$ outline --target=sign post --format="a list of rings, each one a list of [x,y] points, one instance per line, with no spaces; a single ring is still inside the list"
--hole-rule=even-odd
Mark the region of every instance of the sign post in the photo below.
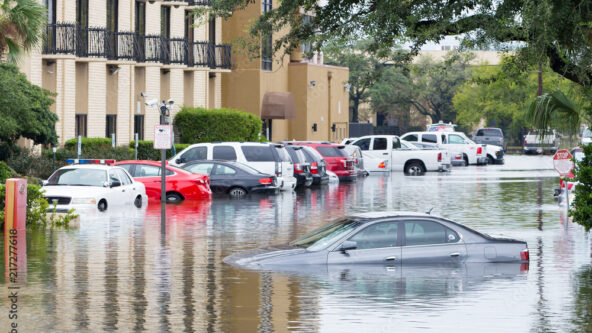
[[[555,170],[559,173],[561,177],[565,177],[570,174],[574,167],[574,163],[572,159],[572,155],[566,150],[558,150],[553,157],[553,163]],[[566,213],[566,217],[569,210],[569,185],[567,179],[565,179],[565,191]]]
[[[172,126],[164,124],[165,122],[165,116],[161,114],[161,125],[155,125],[154,132],[154,140],[153,145],[154,149],[161,149],[161,232],[165,232],[166,208],[166,150],[171,148]]]

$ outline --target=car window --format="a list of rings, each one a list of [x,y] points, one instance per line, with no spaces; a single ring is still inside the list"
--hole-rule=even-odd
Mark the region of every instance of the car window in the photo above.
[[[445,134],[443,134],[441,135],[442,143],[443,144],[447,144],[447,139]]]
[[[357,242],[357,249],[367,249],[391,247],[397,246],[398,222],[386,222],[372,225],[365,228],[350,238],[349,240]]]
[[[329,146],[318,146],[317,149],[324,157],[347,157],[347,154],[337,147]]]
[[[370,143],[371,139],[369,138],[363,138],[365,139],[361,139],[355,142],[354,145],[359,146],[361,150],[365,151],[369,150],[370,146]]]
[[[123,170],[119,169],[115,169],[115,170],[119,177],[123,185],[128,185],[132,183],[132,181],[129,177]]]
[[[133,176],[131,169],[132,169],[133,164],[121,164],[116,166],[120,167],[124,169]]]
[[[376,137],[378,138],[374,138],[373,146],[373,150],[387,150],[387,140],[386,138]]]
[[[190,172],[195,173],[207,175],[211,175],[210,174],[215,164],[211,163],[197,163],[199,164],[195,164],[188,166],[184,167],[184,169]]]
[[[304,148],[303,147],[302,151],[307,161],[312,163],[312,162],[316,161],[316,160],[312,153],[308,149]]]
[[[405,245],[408,246],[421,245],[438,244],[455,243],[459,241],[460,237],[456,232],[439,223],[430,221],[413,221],[409,222],[405,222]]]
[[[109,173],[109,181],[112,182],[118,182],[122,183],[122,181],[120,179],[118,174],[117,174],[116,170],[110,170]]]
[[[477,130],[477,131],[475,135],[478,136],[484,136],[484,131],[481,129]]]
[[[451,144],[464,144],[465,142],[464,138],[462,136],[455,134],[450,134],[448,137],[448,143]]]
[[[190,149],[181,155],[181,159],[182,158],[184,162],[188,162],[196,160],[207,160],[207,147],[203,146],[199,147],[195,147]]]
[[[480,129],[479,132],[483,134],[479,134],[477,135],[483,136],[502,137],[503,137],[502,131],[499,129]]]
[[[324,226],[309,233],[296,240],[289,243],[290,245],[307,248],[310,251],[316,251],[321,250],[327,247],[356,228],[360,224],[357,221],[348,219],[343,219]]]
[[[586,128],[584,131],[582,136],[585,138],[589,138],[592,137],[592,130],[589,129],[591,128]]]
[[[433,143],[437,143],[437,138],[436,134],[424,134],[423,133],[421,142]]]
[[[281,162],[292,162],[290,155],[289,155],[284,147],[278,147],[276,146],[275,148],[279,156]]]
[[[263,145],[259,146],[242,146],[241,149],[247,161],[252,162],[275,162],[276,160],[272,150],[271,146],[267,145]]]
[[[213,149],[213,159],[217,160],[221,160],[236,161],[237,158],[235,149],[231,146],[214,146]]]
[[[400,139],[396,137],[394,138],[393,139],[393,149],[397,149],[402,147],[402,144]]]
[[[48,185],[62,185],[85,186],[102,186],[107,180],[107,174],[106,170],[85,168],[64,168],[56,171],[48,180]]]
[[[291,159],[294,163],[300,163],[303,161],[300,161],[295,149],[292,147],[286,147],[286,150],[289,155]]]
[[[236,171],[234,169],[224,165],[218,164],[214,170],[214,175],[232,175],[236,174]]]
[[[409,134],[405,136],[402,139],[406,141],[414,142],[418,141],[418,135],[416,134]]]
[[[143,164],[137,164],[136,166],[135,173],[134,177],[155,177],[160,175],[160,168],[156,166]]]

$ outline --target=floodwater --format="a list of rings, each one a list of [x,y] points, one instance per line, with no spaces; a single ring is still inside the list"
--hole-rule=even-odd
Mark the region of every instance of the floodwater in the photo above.
[[[553,189],[559,184],[550,156],[510,156],[504,166],[456,167],[448,174],[431,173],[421,177],[407,177],[400,174],[374,175],[351,184],[331,185],[322,188],[240,200],[215,198],[210,202],[169,205],[165,237],[161,234],[159,204],[152,204],[140,210],[134,209],[82,216],[79,228],[68,229],[27,232],[27,274],[20,277],[17,321],[19,332],[173,331],[178,332],[406,332],[425,329],[440,331],[471,332],[588,331],[592,329],[592,271],[589,235],[579,226],[566,222],[564,208],[553,199]],[[345,269],[328,267],[322,271],[258,272],[231,267],[221,261],[224,257],[237,251],[287,242],[335,218],[357,212],[398,210],[429,211],[462,223],[485,233],[523,239],[528,242],[531,261],[528,269],[517,265],[502,266],[462,265],[454,267],[352,267]],[[3,256],[0,260],[0,331],[9,331],[9,303]]]

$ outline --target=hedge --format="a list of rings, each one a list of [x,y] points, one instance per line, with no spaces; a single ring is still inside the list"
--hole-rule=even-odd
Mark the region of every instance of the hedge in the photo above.
[[[153,147],[153,141],[138,141],[138,160],[153,160],[157,161],[160,160],[160,150],[155,150]],[[176,153],[177,153],[186,148],[191,144],[175,144]],[[172,149],[168,149],[166,153],[168,159],[172,157]],[[129,144],[133,155],[133,150],[135,146],[135,141],[131,141]]]
[[[86,148],[90,150],[104,148],[111,148],[111,138],[91,138],[83,137],[81,140],[81,146],[83,153]],[[74,137],[73,139],[67,140],[64,145],[64,149],[70,150],[77,151],[78,139]]]
[[[217,109],[193,108],[183,107],[181,111],[175,116],[174,123],[182,143],[194,143],[224,141],[261,141],[262,120],[250,113],[238,110],[221,108]]]

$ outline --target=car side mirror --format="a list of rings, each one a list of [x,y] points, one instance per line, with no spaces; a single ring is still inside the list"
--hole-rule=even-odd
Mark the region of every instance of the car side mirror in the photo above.
[[[344,241],[341,245],[339,249],[341,252],[346,253],[346,251],[351,250],[357,249],[357,242],[347,240],[349,241]]]
[[[117,187],[121,186],[121,182],[119,181],[112,181],[110,185],[111,188],[116,187]]]
[[[46,186],[48,184],[48,180],[40,180],[39,183],[39,185],[44,186]]]

